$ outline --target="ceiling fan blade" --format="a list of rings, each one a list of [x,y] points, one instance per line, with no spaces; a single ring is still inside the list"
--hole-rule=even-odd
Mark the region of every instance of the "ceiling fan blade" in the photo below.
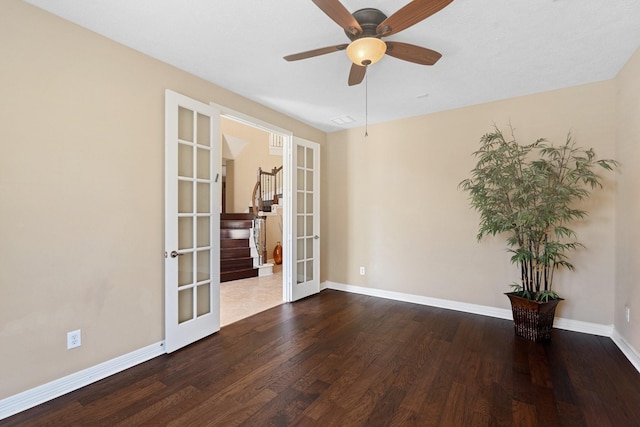
[[[388,36],[399,32],[423,20],[439,11],[454,0],[413,0],[379,24],[376,30],[377,36]]]
[[[338,45],[320,48],[308,51],[298,53],[285,56],[284,59],[288,61],[295,61],[309,58],[326,54],[342,50],[345,50],[348,45],[347,43]]]
[[[433,65],[443,56],[438,52],[422,47],[406,43],[399,42],[387,41],[387,49],[386,54],[399,59],[423,65]]]
[[[367,68],[366,66],[360,66],[356,64],[352,64],[348,80],[348,85],[351,86],[359,84],[362,82],[365,76]]]
[[[339,25],[346,31],[354,36],[362,33],[362,29],[358,22],[339,0],[312,0],[321,10]]]

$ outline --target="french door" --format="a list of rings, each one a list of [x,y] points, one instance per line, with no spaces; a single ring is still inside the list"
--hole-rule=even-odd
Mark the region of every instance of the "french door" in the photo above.
[[[320,288],[320,163],[320,147],[318,143],[313,142],[294,137],[291,146],[291,151],[288,156],[289,169],[291,202],[286,212],[285,222],[289,224],[288,231],[290,256],[285,256],[285,264],[283,270],[286,274],[284,279],[289,285],[287,291],[289,301],[294,301],[319,292]]]
[[[220,330],[219,259],[220,169],[220,144],[219,111],[210,105],[202,103],[167,89],[165,96],[165,344],[167,352],[171,352]]]

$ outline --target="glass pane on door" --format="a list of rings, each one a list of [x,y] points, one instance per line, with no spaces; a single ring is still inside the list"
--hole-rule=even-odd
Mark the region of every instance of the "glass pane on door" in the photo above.
[[[193,233],[192,235],[193,227],[193,217],[178,217],[178,249],[181,250],[188,249],[193,247]]]
[[[193,154],[192,156],[193,146],[188,144],[180,143],[178,145],[178,156],[179,160],[178,167],[178,175],[184,177],[193,177]]]
[[[178,296],[178,322],[181,323],[193,319],[193,288],[187,288],[179,291]]]
[[[197,287],[197,302],[198,300],[197,309],[197,316],[201,316],[207,314],[211,312],[211,305],[210,301],[211,299],[210,295],[211,289],[210,283],[206,283]]]
[[[190,181],[186,181],[182,180],[178,182],[178,213],[188,213],[193,212],[193,183]]]
[[[312,258],[314,257],[313,246],[314,242],[314,238],[312,237],[310,237],[306,239],[306,249],[305,247],[306,253],[306,258]]]
[[[193,111],[183,107],[178,107],[178,139],[184,141],[193,142],[194,138]]]
[[[296,280],[296,284],[299,284],[304,283],[305,275],[305,271],[304,269],[305,265],[304,261],[298,261],[297,264]]]
[[[197,153],[197,178],[206,180],[210,179],[210,165],[209,158],[210,150],[201,148],[198,148]]]
[[[194,280],[193,267],[193,253],[187,252],[189,253],[180,253],[178,261],[178,286],[183,287],[192,284]]]
[[[201,250],[197,252],[197,282],[205,281],[210,279],[211,274],[211,254],[209,250]]]
[[[314,159],[314,153],[312,148],[308,147],[306,149],[306,155],[307,153],[306,160],[306,165],[308,169],[313,169]]]
[[[211,228],[210,224],[211,220],[211,217],[208,216],[204,217],[197,217],[197,243],[198,247],[209,247],[211,243]]]
[[[208,213],[211,211],[210,188],[210,184],[208,183],[198,182],[197,187],[197,213]]]
[[[313,279],[313,260],[309,260],[307,261],[306,262],[306,271],[305,282],[310,281]]]
[[[207,116],[198,113],[197,118],[197,136],[198,134],[197,143],[199,145],[210,146],[210,131],[211,119]]]

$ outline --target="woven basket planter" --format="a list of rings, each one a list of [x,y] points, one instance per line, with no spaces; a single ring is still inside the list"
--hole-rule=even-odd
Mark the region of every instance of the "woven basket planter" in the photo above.
[[[558,304],[562,299],[551,300],[547,302],[543,302],[535,301],[520,297],[513,293],[506,293],[510,300],[512,308],[514,327],[516,335],[535,342],[550,340],[556,308]]]

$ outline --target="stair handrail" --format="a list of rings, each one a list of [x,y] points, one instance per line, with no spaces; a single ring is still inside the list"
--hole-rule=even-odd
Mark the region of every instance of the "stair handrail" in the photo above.
[[[258,168],[257,173],[257,179],[252,194],[252,209],[255,216],[258,216],[260,211],[262,211],[264,207],[264,201],[270,193],[273,204],[278,204],[278,189],[282,187],[283,174],[282,176],[283,166],[271,168],[271,171],[263,171],[261,167]]]
[[[257,217],[259,216],[259,212],[263,210],[264,203],[261,194],[261,183],[259,179],[256,183],[252,192],[252,211],[254,216]]]

